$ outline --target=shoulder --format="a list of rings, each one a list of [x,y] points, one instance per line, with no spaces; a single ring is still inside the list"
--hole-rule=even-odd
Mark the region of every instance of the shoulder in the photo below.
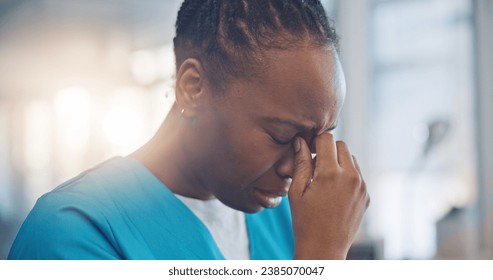
[[[114,237],[110,223],[114,215],[118,215],[117,207],[119,196],[110,194],[121,187],[122,176],[115,176],[118,170],[114,162],[105,162],[97,167],[83,173],[59,186],[54,190],[40,197],[22,225],[11,249],[9,258],[14,259],[108,259],[119,258],[118,245]]]

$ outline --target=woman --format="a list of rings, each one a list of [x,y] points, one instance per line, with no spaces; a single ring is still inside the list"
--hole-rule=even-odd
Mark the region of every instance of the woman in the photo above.
[[[343,142],[335,141],[330,132],[334,128],[345,97],[345,82],[337,52],[337,36],[327,19],[321,3],[315,0],[185,0],[178,14],[174,43],[176,59],[176,103],[155,136],[145,145],[130,156],[111,159],[67,182],[40,198],[21,228],[9,255],[11,259],[318,259],[344,259],[357,231],[369,200],[358,165]]]

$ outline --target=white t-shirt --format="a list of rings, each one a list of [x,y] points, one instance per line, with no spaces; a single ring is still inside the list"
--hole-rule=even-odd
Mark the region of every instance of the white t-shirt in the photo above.
[[[221,252],[225,258],[231,260],[245,260],[250,259],[249,242],[246,226],[245,215],[243,212],[233,209],[221,203],[218,199],[206,200],[200,200],[186,197],[175,194],[177,198],[183,202],[204,224],[208,229]]]

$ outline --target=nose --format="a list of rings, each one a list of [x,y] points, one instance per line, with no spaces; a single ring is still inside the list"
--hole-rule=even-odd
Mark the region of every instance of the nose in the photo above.
[[[281,179],[287,180],[292,179],[294,171],[295,166],[294,159],[294,149],[292,146],[290,150],[289,148],[282,156],[278,162],[276,166],[276,172]]]
[[[285,180],[289,180],[293,178],[294,171],[295,167],[295,160],[294,147],[291,147],[291,149],[287,149],[278,162],[276,167],[276,171],[279,177]],[[316,152],[315,140],[311,138],[311,141],[307,141],[307,139],[304,139],[308,146],[312,155],[312,164],[315,164]]]

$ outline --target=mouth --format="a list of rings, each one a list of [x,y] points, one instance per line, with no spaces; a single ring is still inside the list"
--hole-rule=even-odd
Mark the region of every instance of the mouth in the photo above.
[[[262,207],[267,208],[273,208],[277,206],[281,203],[282,197],[287,195],[287,191],[276,192],[276,193],[269,191],[263,190],[256,188],[254,190],[254,194],[257,201]]]

